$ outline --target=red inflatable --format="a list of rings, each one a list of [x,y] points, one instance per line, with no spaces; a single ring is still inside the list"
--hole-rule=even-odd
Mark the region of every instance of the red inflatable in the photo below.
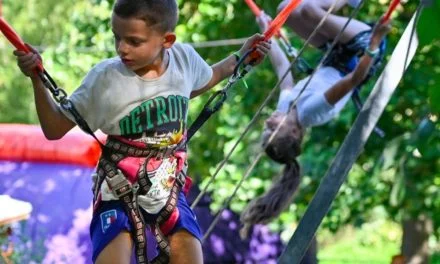
[[[98,160],[101,150],[95,139],[76,128],[71,131],[60,140],[50,141],[46,139],[40,127],[36,125],[12,124],[0,124],[0,160],[26,161],[64,163],[91,166],[95,166]],[[102,133],[97,133],[98,138],[103,142],[106,136]]]

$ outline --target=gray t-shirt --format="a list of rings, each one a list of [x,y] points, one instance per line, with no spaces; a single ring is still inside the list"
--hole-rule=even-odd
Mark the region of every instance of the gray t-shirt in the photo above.
[[[141,137],[144,142],[153,145],[167,145],[172,137],[182,133],[186,128],[188,105],[191,92],[204,87],[210,80],[212,76],[212,69],[198,54],[190,45],[176,43],[168,50],[170,58],[166,71],[159,77],[155,79],[144,79],[140,77],[124,65],[118,57],[105,60],[94,67],[87,75],[80,86],[69,98],[93,131],[100,129],[104,134]],[[74,120],[70,113],[65,113],[73,122]]]
[[[169,63],[165,72],[159,77],[155,79],[143,79],[125,66],[119,58],[106,59],[93,68],[88,74],[78,89],[69,98],[93,131],[99,129],[107,135],[122,135],[146,143],[150,146],[163,146],[175,144],[182,136],[186,129],[188,104],[191,92],[203,88],[212,78],[212,69],[196,52],[191,46],[182,44],[175,44],[168,50],[170,57]],[[147,172],[152,185],[148,193],[140,196],[138,201],[141,207],[151,214],[158,213],[165,205],[171,190],[169,184],[175,177],[177,161],[173,156],[162,160],[150,159],[148,165]],[[101,199],[105,201],[117,199],[112,193],[105,180],[100,187]],[[128,158],[123,161],[138,166],[139,162],[136,158]],[[65,112],[66,116],[75,121],[69,112]]]

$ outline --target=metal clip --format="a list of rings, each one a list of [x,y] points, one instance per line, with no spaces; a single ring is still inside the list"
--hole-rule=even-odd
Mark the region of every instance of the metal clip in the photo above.
[[[180,187],[181,188],[183,188],[185,186],[186,178],[186,174],[182,171],[184,170],[180,171],[176,176],[175,179],[177,183]]]
[[[119,198],[133,191],[133,188],[131,184],[126,178],[122,172],[118,169],[117,170],[117,174],[113,177],[107,177],[106,179],[107,183],[111,189],[114,196],[118,198]]]

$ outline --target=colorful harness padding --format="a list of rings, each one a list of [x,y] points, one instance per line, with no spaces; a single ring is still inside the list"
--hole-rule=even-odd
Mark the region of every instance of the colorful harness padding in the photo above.
[[[124,208],[133,228],[132,234],[135,244],[135,253],[138,264],[144,264],[148,263],[146,247],[147,240],[145,231],[146,225],[139,207],[138,200],[138,196],[147,194],[152,184],[148,176],[147,166],[149,163],[150,159],[161,159],[173,157],[177,160],[177,167],[175,171],[175,178],[172,184],[170,195],[165,205],[158,213],[156,221],[151,225],[151,229],[155,235],[159,250],[159,255],[154,258],[150,263],[160,264],[169,262],[170,248],[169,244],[164,234],[171,230],[178,218],[179,213],[177,207],[178,196],[181,191],[187,192],[192,182],[186,178],[186,143],[184,139],[178,144],[172,146],[159,148],[146,148],[142,146],[144,144],[137,144],[121,137],[110,136],[107,140],[100,160],[97,167],[97,172],[96,183],[94,187],[94,208],[97,209],[101,200],[101,196],[100,189],[102,184],[105,180],[113,195],[123,202]],[[134,170],[129,170],[120,168],[123,160],[131,157],[139,158],[138,167]]]

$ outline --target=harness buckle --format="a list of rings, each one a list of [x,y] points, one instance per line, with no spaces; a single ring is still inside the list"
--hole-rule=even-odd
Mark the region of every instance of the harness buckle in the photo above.
[[[119,198],[128,194],[133,191],[132,190],[132,185],[126,178],[122,172],[118,169],[117,170],[117,174],[113,177],[106,177],[107,183],[111,189],[114,196],[118,198]]]

